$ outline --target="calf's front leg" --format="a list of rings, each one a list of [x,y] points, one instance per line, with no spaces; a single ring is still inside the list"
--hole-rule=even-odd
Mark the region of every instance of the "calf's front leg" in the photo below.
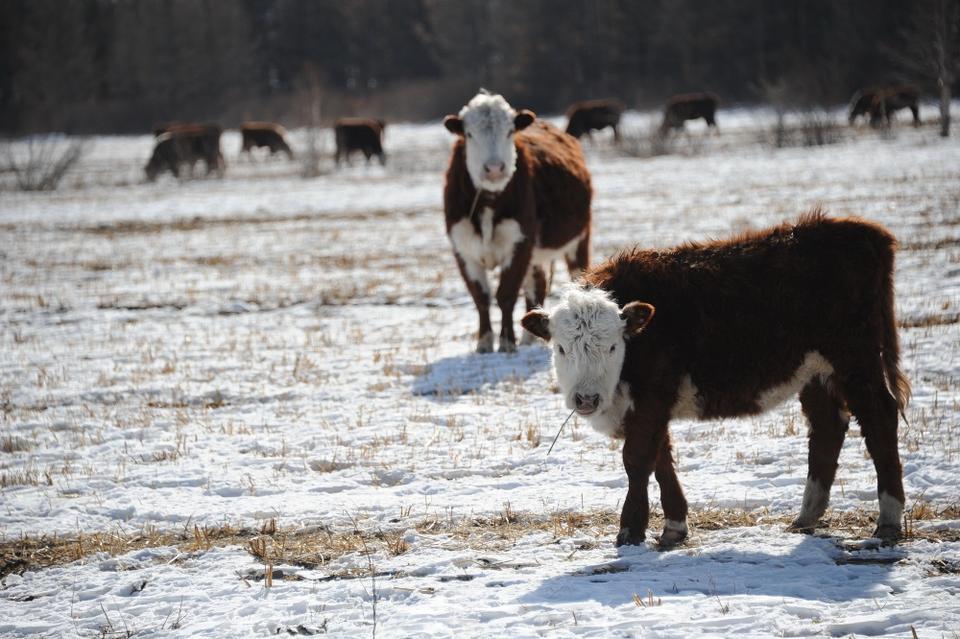
[[[623,460],[628,479],[628,492],[623,505],[620,522],[620,529],[616,541],[617,546],[643,544],[649,519],[648,484],[650,475],[654,470],[666,432],[667,420],[638,419],[635,415],[628,414],[625,424],[625,438],[623,450]]]

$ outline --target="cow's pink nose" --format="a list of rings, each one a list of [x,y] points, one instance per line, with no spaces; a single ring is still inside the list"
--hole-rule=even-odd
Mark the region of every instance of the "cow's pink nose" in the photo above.
[[[485,174],[489,177],[498,177],[503,175],[505,168],[505,162],[488,162],[484,164],[484,168]]]

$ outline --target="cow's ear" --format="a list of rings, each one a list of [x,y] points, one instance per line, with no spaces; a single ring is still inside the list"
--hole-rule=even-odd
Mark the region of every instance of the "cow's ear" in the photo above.
[[[521,320],[522,327],[532,334],[546,341],[550,341],[551,337],[549,326],[549,316],[543,309],[535,309],[526,313]]]
[[[446,129],[452,133],[459,135],[463,135],[463,123],[461,117],[454,115],[447,115],[444,120],[444,125]]]
[[[527,127],[532,124],[536,117],[535,113],[529,110],[523,109],[516,113],[514,121],[515,123],[515,130],[519,131]]]
[[[624,306],[620,313],[620,317],[625,321],[624,336],[628,339],[640,334],[649,324],[655,313],[655,309],[652,305],[641,302],[631,302]]]

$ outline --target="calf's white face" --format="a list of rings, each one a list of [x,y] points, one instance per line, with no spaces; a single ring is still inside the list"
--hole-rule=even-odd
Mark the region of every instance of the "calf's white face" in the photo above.
[[[494,192],[499,192],[506,188],[515,171],[517,154],[514,139],[515,132],[528,126],[536,118],[533,113],[525,110],[515,111],[502,96],[481,91],[455,116],[451,114],[445,118],[444,124],[448,130],[464,137],[467,170],[473,183],[476,188]]]
[[[639,302],[631,302],[620,309],[604,290],[576,287],[567,290],[561,303],[550,314],[541,309],[532,310],[523,317],[522,325],[530,332],[553,343],[555,370],[567,407],[584,416],[603,411],[612,406],[624,361],[626,342],[641,332],[654,316],[654,306]]]

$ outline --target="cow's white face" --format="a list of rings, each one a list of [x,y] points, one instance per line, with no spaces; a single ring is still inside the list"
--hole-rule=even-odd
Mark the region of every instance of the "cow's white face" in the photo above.
[[[444,123],[447,129],[465,138],[465,153],[468,172],[475,187],[492,192],[499,192],[506,188],[515,171],[517,154],[514,139],[515,132],[528,126],[536,118],[532,112],[524,110],[516,112],[501,95],[481,91],[462,108],[457,116],[451,115],[445,118]]]
[[[626,342],[644,329],[653,317],[655,307],[641,302],[631,302],[620,309],[604,290],[573,287],[565,292],[562,302],[550,314],[540,308],[529,312],[523,318],[523,326],[530,332],[553,343],[555,370],[567,407],[585,416],[604,411],[612,405],[624,361]]]

